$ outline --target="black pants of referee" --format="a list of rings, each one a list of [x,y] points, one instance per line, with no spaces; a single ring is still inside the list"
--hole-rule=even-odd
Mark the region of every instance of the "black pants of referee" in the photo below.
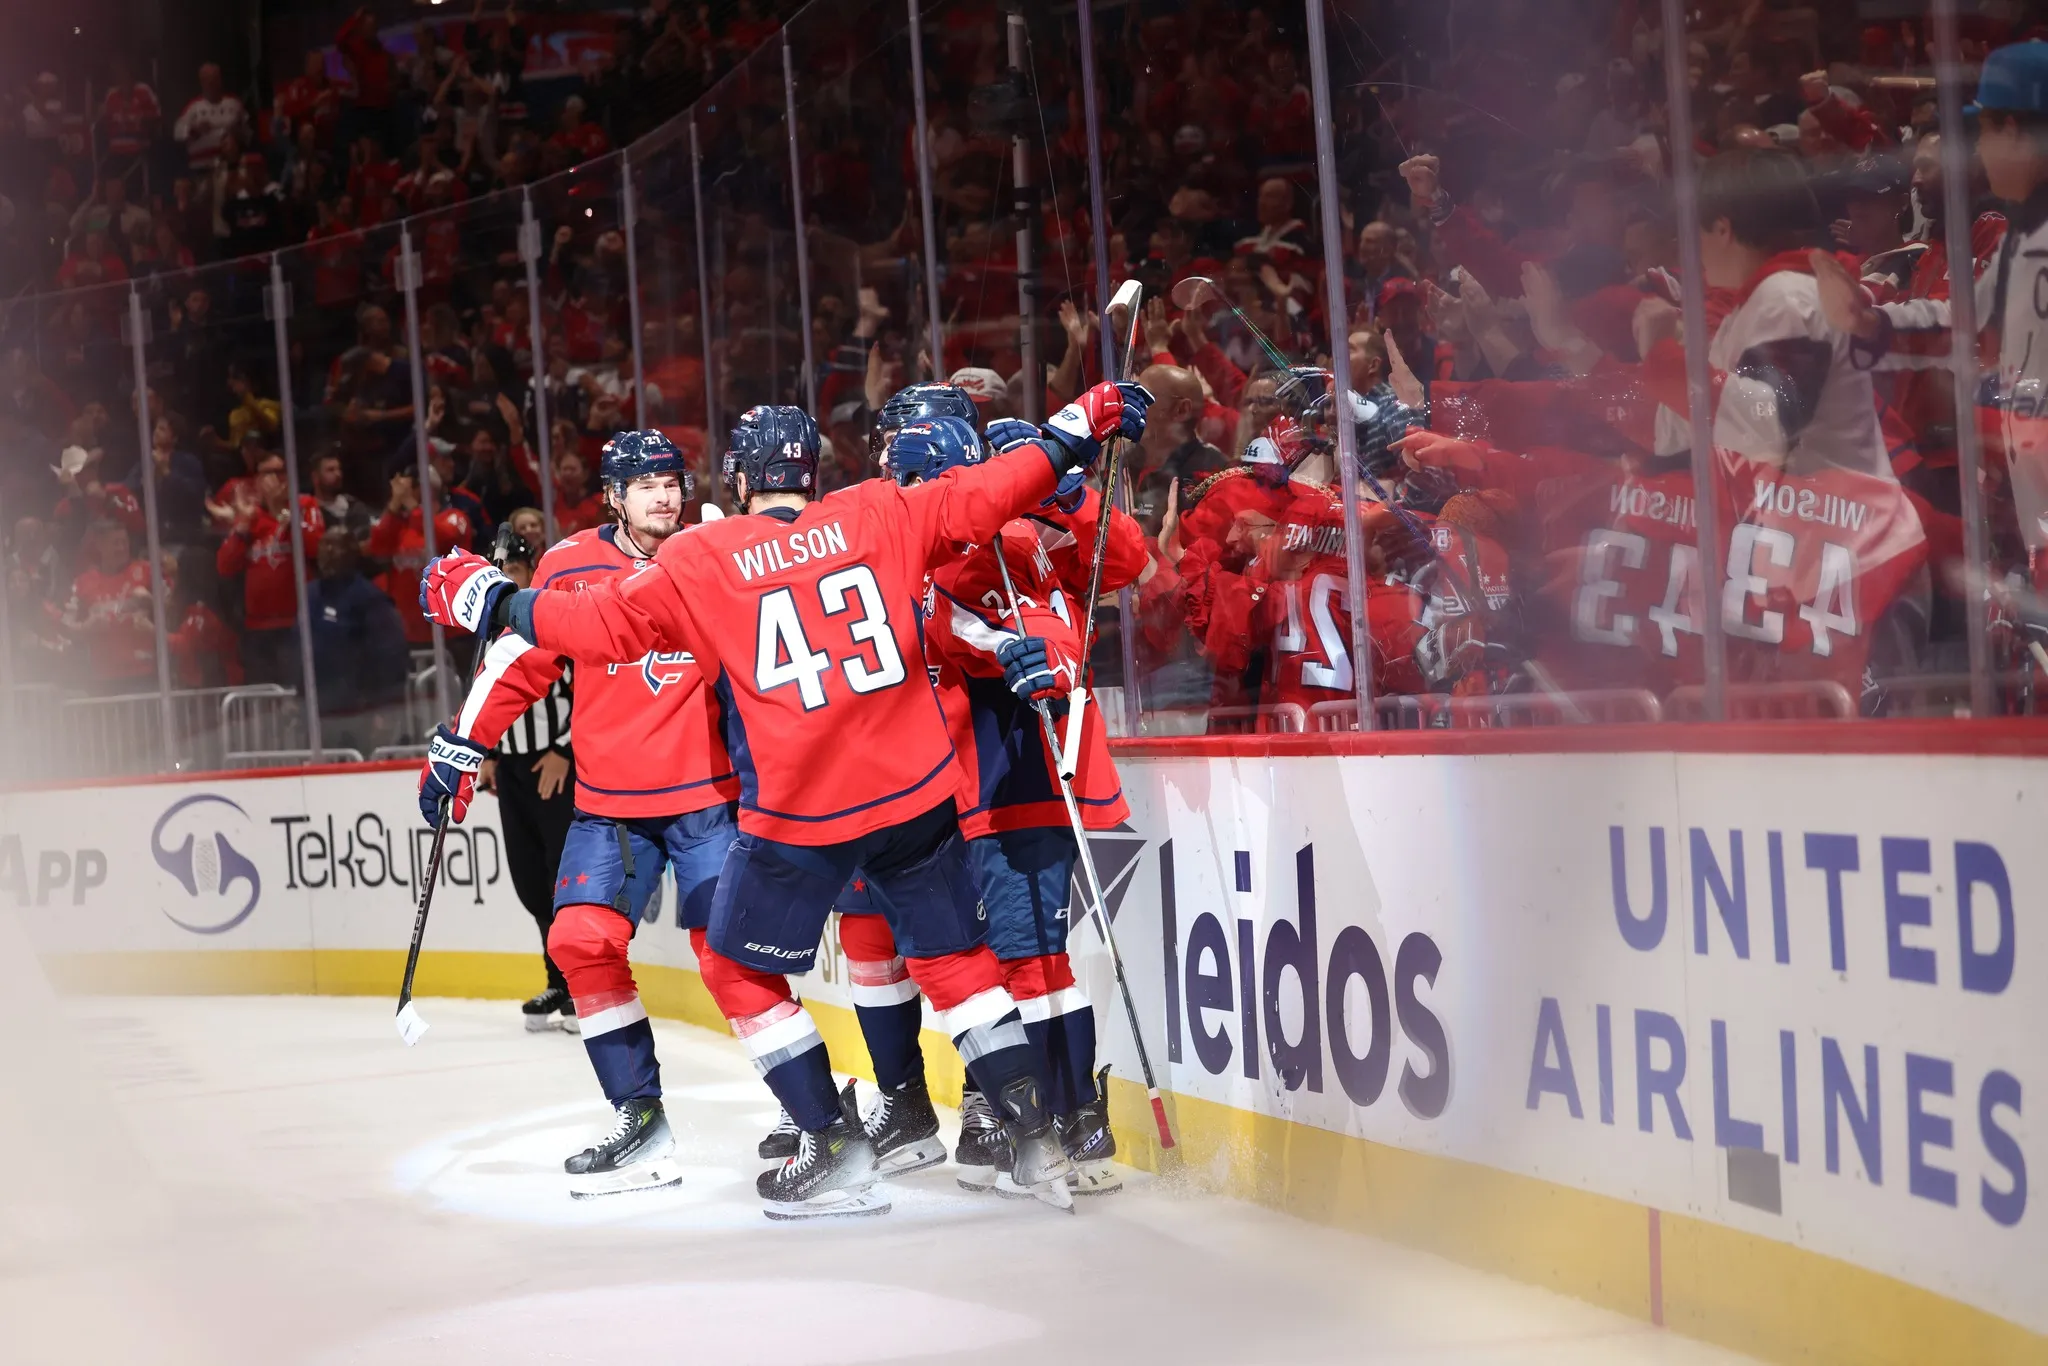
[[[546,941],[552,924],[555,881],[572,815],[575,784],[573,765],[562,787],[551,797],[543,800],[538,791],[539,775],[532,770],[541,756],[499,754],[496,765],[496,783],[509,873],[518,897],[538,925],[549,986],[567,988],[565,979],[553,960],[546,957]]]

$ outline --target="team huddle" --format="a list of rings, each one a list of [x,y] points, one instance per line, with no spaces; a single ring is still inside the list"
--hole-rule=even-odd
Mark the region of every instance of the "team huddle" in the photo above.
[[[742,414],[724,455],[724,478],[744,515],[684,526],[692,482],[685,457],[657,431],[624,431],[606,445],[601,472],[613,521],[552,546],[525,590],[468,551],[433,561],[421,583],[422,609],[437,622],[491,639],[463,712],[433,736],[420,788],[427,820],[462,819],[490,745],[572,663],[576,674],[577,792],[547,943],[615,1123],[599,1143],[564,1162],[572,1195],[591,1196],[673,1184],[682,1178],[663,1105],[653,1035],[628,962],[629,939],[669,868],[705,984],[783,1109],[756,1185],[771,1219],[885,1213],[879,1179],[945,1161],[918,1038],[926,998],[966,1064],[957,1161],[962,1186],[1071,1205],[1071,1197],[1117,1188],[1093,1013],[1065,954],[1079,828],[1112,828],[1128,815],[1097,711],[1084,705],[1070,784],[1061,777],[1054,725],[1084,675],[1083,606],[1101,545],[1100,589],[1132,583],[1147,563],[1142,531],[1085,483],[1105,440],[1141,436],[1150,394],[1129,382],[1099,384],[1041,426],[1001,420],[980,431],[972,399],[947,384],[912,385],[883,408],[877,442],[888,475],[817,499],[819,428],[799,407],[761,406]],[[787,978],[810,970],[833,909],[880,1095],[864,1114],[835,1081],[825,1045]]]

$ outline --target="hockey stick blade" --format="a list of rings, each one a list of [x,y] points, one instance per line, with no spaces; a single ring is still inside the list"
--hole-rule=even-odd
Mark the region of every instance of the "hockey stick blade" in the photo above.
[[[396,1011],[395,1025],[402,1041],[409,1047],[414,1046],[429,1028],[428,1022],[421,1016],[413,1002],[408,1001]]]

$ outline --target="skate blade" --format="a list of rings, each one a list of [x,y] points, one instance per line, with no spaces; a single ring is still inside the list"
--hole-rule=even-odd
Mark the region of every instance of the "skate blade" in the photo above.
[[[836,1191],[819,1194],[808,1201],[794,1202],[764,1201],[763,1213],[770,1220],[786,1222],[835,1217],[867,1217],[887,1214],[892,1207],[889,1197],[880,1191],[869,1188],[856,1191]]]
[[[525,1015],[524,1020],[525,1032],[532,1033],[549,1032],[556,1028],[554,1017],[547,1015]]]
[[[1076,1162],[1075,1168],[1066,1179],[1066,1185],[1074,1195],[1084,1197],[1114,1194],[1124,1189],[1124,1177],[1109,1161]]]
[[[956,1181],[960,1188],[975,1193],[987,1193],[996,1186],[998,1179],[998,1170],[993,1166],[973,1166],[961,1165]]]
[[[1044,1182],[1029,1186],[1020,1185],[1010,1173],[1001,1173],[992,1188],[998,1197],[1013,1200],[1035,1200],[1070,1214],[1074,1208],[1074,1194],[1063,1177],[1056,1177]]]
[[[572,1015],[565,1015],[560,1018],[560,1028],[567,1034],[580,1036],[580,1025],[576,1016]]]
[[[633,1164],[626,1168],[599,1174],[572,1175],[568,1177],[571,1198],[581,1200],[595,1199],[603,1196],[658,1189],[679,1184],[683,1178],[681,1164],[671,1157]]]
[[[395,1026],[399,1035],[406,1046],[410,1047],[415,1045],[428,1029],[428,1024],[419,1013],[413,1003],[409,1001],[395,1015]]]
[[[893,1150],[879,1159],[876,1170],[879,1175],[898,1176],[928,1169],[945,1161],[947,1153],[943,1142],[936,1136],[908,1144]]]

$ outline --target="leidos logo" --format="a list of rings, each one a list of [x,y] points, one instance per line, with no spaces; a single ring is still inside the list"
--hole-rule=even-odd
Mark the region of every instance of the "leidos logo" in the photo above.
[[[156,864],[173,878],[193,904],[186,920],[166,906],[165,915],[180,927],[197,934],[220,934],[234,928],[249,916],[260,899],[261,879],[257,866],[229,840],[230,831],[253,847],[253,830],[246,812],[234,802],[215,794],[201,793],[179,800],[162,815],[151,832],[151,853]]]

